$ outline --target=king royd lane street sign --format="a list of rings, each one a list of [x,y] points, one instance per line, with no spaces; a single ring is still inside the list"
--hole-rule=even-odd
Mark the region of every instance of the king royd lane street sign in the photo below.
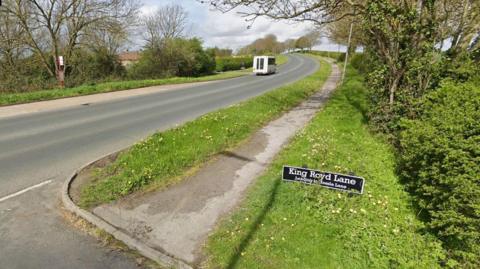
[[[288,181],[301,182],[307,184],[314,184],[333,189],[350,192],[361,194],[363,193],[364,183],[365,182],[364,178],[359,177],[350,175],[345,175],[336,173],[324,172],[319,171],[311,169],[295,167],[291,166],[283,166],[283,180]]]

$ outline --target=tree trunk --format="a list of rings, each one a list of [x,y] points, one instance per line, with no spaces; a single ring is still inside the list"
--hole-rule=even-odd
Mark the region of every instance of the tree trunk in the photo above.
[[[389,89],[389,103],[390,107],[392,107],[394,103],[395,99],[395,95],[399,85],[399,82],[403,74],[403,72],[399,72],[395,74],[393,74],[394,79],[393,80],[390,84]]]

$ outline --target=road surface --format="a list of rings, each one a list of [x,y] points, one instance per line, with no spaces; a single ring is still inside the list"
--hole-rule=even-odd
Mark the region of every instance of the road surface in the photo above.
[[[292,55],[287,63],[279,67],[279,71],[276,75],[258,77],[253,75],[175,90],[127,98],[109,102],[94,103],[63,109],[0,119],[0,268],[50,268],[138,268],[133,259],[119,252],[102,247],[95,239],[74,228],[63,219],[60,207],[60,189],[63,183],[72,172],[84,164],[116,150],[124,148],[158,130],[164,130],[178,124],[195,118],[210,111],[233,104],[302,78],[314,72],[319,66],[313,59],[298,55]]]

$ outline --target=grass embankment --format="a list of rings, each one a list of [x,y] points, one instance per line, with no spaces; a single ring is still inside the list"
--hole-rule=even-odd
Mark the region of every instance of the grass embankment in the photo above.
[[[288,60],[288,57],[287,56],[283,54],[278,54],[280,55],[276,55],[276,63],[277,65],[281,65],[285,64]]]
[[[321,67],[317,72],[299,81],[274,90],[236,105],[207,114],[180,127],[156,134],[137,144],[126,152],[120,155],[114,163],[101,170],[97,171],[95,180],[81,190],[80,206],[89,207],[114,200],[138,190],[143,190],[149,187],[160,188],[167,186],[179,180],[188,168],[194,167],[204,162],[214,155],[237,144],[246,138],[263,125],[296,105],[320,88],[331,72],[331,66],[325,62],[321,61]]]
[[[201,82],[217,80],[233,78],[248,74],[248,72],[244,70],[240,70],[238,71],[232,71],[200,77],[176,77],[161,79],[142,80],[122,81],[108,82],[91,85],[84,85],[76,87],[63,89],[51,89],[20,93],[0,94],[0,106],[17,104],[56,99],[102,93],[125,90],[153,86],[157,86],[171,84],[177,84],[197,82]]]
[[[153,86],[157,86],[171,84],[178,84],[209,81],[226,79],[238,77],[248,74],[253,69],[249,68],[249,69],[224,72],[217,74],[199,77],[176,77],[161,79],[142,80],[122,81],[108,82],[91,85],[84,85],[76,87],[63,89],[51,89],[20,93],[0,94],[0,106],[10,105],[58,99],[63,98],[80,96],[117,91]],[[285,64],[288,60],[288,57],[284,55],[277,55],[277,65]]]
[[[421,233],[422,225],[410,205],[409,198],[394,173],[394,157],[391,147],[380,137],[373,136],[367,129],[365,122],[365,89],[360,75],[350,68],[347,81],[334,95],[325,108],[314,119],[309,126],[298,134],[293,141],[277,158],[265,174],[248,190],[245,200],[233,214],[222,221],[219,227],[209,239],[206,248],[207,257],[206,264],[208,268],[407,268],[437,268],[438,257],[443,255],[439,243],[431,236]],[[299,166],[306,165],[326,171],[345,173],[353,172],[366,178],[365,194],[349,196],[345,193],[316,186],[282,182],[281,169],[284,164]]]

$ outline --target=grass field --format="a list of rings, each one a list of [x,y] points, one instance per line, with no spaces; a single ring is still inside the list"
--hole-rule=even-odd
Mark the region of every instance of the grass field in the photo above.
[[[102,170],[97,171],[96,180],[83,188],[79,204],[84,207],[88,207],[115,200],[136,191],[152,188],[163,188],[180,180],[188,169],[204,163],[214,155],[239,143],[248,137],[266,123],[298,104],[320,88],[328,77],[331,71],[331,66],[322,60],[320,69],[315,73],[299,81],[274,90],[236,105],[210,113],[177,128],[156,134],[137,144],[125,153],[121,154],[114,163]]]
[[[444,256],[440,244],[434,237],[422,232],[422,226],[410,204],[410,198],[394,174],[394,157],[391,147],[380,137],[376,137],[368,131],[365,121],[365,90],[361,76],[350,68],[347,79],[326,106],[277,158],[268,170],[247,192],[245,199],[236,211],[223,220],[207,242],[205,266],[209,268],[342,268],[437,268],[439,257]],[[320,187],[281,181],[281,167],[287,165],[306,166],[324,171],[344,173],[353,173],[366,179],[365,193],[361,195],[349,195],[345,193]]]

